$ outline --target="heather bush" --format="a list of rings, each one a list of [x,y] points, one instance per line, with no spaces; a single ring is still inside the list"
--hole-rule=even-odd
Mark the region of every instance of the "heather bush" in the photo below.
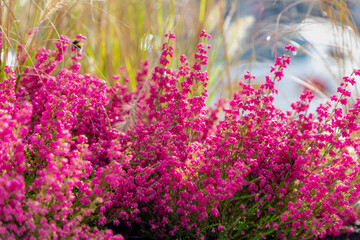
[[[345,229],[345,225],[357,219],[357,211],[351,206],[359,197],[358,165],[359,143],[357,136],[360,99],[351,109],[343,110],[351,93],[347,88],[355,83],[354,77],[360,75],[360,71],[354,71],[352,75],[344,78],[337,95],[332,97],[330,102],[319,105],[314,113],[308,111],[313,94],[307,91],[302,94],[299,101],[291,105],[292,111],[284,112],[273,106],[276,82],[281,80],[290,61],[288,53],[295,50],[292,46],[286,45],[287,54],[277,58],[264,83],[256,91],[251,85],[252,75],[247,73],[239,84],[240,90],[229,100],[220,100],[213,109],[206,107],[208,74],[201,69],[208,64],[207,52],[211,47],[205,42],[210,36],[203,31],[200,35],[201,41],[191,63],[184,55],[180,56],[178,70],[172,70],[174,34],[167,34],[159,62],[148,78],[148,63],[142,62],[136,78],[138,85],[134,92],[124,85],[107,86],[105,81],[95,76],[80,73],[82,52],[68,51],[71,41],[63,35],[55,42],[56,50],[38,49],[33,67],[27,67],[17,75],[9,66],[4,69],[7,77],[0,85],[1,172],[0,179],[0,234],[1,238],[46,239],[122,239],[122,235],[114,235],[113,230],[127,237],[194,239],[308,239],[338,234]],[[63,58],[72,58],[71,66],[62,66]],[[127,76],[116,75],[115,80]],[[80,34],[78,40],[86,40]],[[218,119],[218,113],[224,116]]]
[[[2,191],[1,202],[1,239],[66,239],[108,238],[113,235],[111,230],[101,231],[89,225],[87,220],[101,203],[102,199],[98,198],[91,202],[82,199],[82,195],[91,195],[87,180],[93,168],[88,158],[92,155],[89,149],[88,139],[85,134],[94,138],[94,143],[99,137],[98,131],[93,130],[100,126],[102,119],[96,113],[105,111],[102,104],[101,97],[106,88],[104,82],[93,76],[78,76],[77,71],[80,63],[76,63],[68,68],[61,69],[58,73],[53,72],[57,65],[62,59],[70,42],[67,38],[61,37],[59,41],[55,43],[57,51],[50,51],[43,48],[39,50],[36,56],[37,61],[33,68],[26,68],[20,76],[15,76],[13,69],[5,67],[7,77],[1,84],[1,164],[1,187]],[[89,113],[98,120],[90,126]],[[113,239],[123,239],[120,235]]]

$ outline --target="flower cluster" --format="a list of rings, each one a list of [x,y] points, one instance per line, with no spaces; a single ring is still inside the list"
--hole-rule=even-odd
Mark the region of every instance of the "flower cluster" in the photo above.
[[[67,47],[70,42],[66,37],[61,36],[59,41],[55,43],[57,50],[51,51],[41,48],[36,55],[36,62],[33,68],[26,68],[20,76],[16,76],[12,69],[5,67],[6,78],[0,85],[1,103],[1,177],[0,184],[2,191],[0,210],[2,215],[0,237],[6,239],[16,238],[29,239],[60,239],[71,237],[75,239],[92,238],[108,238],[112,236],[112,230],[100,231],[88,225],[89,217],[101,203],[101,199],[96,199],[87,204],[84,195],[92,195],[87,179],[93,170],[91,159],[102,154],[89,149],[96,149],[99,141],[105,141],[107,119],[104,118],[105,109],[103,107],[107,98],[105,96],[106,84],[94,76],[80,75],[74,69],[75,64],[56,73],[55,69],[65,56]],[[122,236],[114,236],[114,239],[122,239]]]
[[[339,234],[346,224],[357,220],[357,213],[351,205],[360,198],[359,165],[357,157],[360,150],[357,136],[360,126],[357,120],[360,109],[360,98],[350,110],[343,108],[351,94],[349,87],[355,84],[355,76],[360,76],[360,71],[354,71],[353,75],[344,78],[336,96],[331,97],[331,101],[318,107],[314,113],[308,113],[309,105],[314,96],[309,90],[302,94],[299,101],[292,104],[292,111],[284,112],[274,107],[275,82],[281,80],[290,61],[289,54],[277,58],[263,84],[256,90],[248,82],[255,77],[247,73],[239,84],[240,90],[229,100],[220,100],[214,109],[206,107],[208,73],[202,69],[208,62],[207,52],[211,47],[205,43],[211,37],[204,31],[199,35],[202,40],[191,63],[183,54],[179,60],[181,66],[176,70],[170,68],[174,54],[172,44],[175,35],[170,33],[165,36],[168,40],[163,45],[159,63],[147,79],[149,63],[143,62],[136,78],[138,84],[134,92],[120,82],[111,87],[98,77],[80,73],[82,52],[74,48],[67,51],[72,42],[63,35],[55,44],[56,50],[38,49],[33,67],[27,67],[18,75],[8,66],[3,70],[7,77],[0,83],[0,193],[0,237],[30,239],[122,239],[126,237],[178,238],[191,239],[287,239],[321,237]],[[65,68],[61,64],[67,57],[73,62]],[[295,51],[294,47],[285,45],[287,52]],[[87,39],[79,34],[78,41]],[[118,74],[113,80],[121,80]]]

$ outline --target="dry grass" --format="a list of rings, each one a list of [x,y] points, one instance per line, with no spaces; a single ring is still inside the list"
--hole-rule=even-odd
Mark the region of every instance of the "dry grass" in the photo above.
[[[239,15],[239,10],[243,1],[211,0],[191,1],[187,0],[85,0],[0,0],[0,7],[1,11],[0,22],[1,30],[4,34],[3,45],[4,56],[15,53],[17,45],[25,46],[23,52],[33,58],[34,50],[43,45],[50,47],[59,34],[63,34],[73,38],[78,34],[86,35],[88,39],[84,44],[84,51],[85,57],[82,61],[82,71],[99,75],[106,79],[109,83],[113,84],[111,76],[119,73],[119,67],[124,65],[130,80],[130,87],[134,89],[136,72],[139,66],[140,60],[148,59],[151,67],[158,58],[164,34],[169,31],[173,31],[177,34],[176,52],[190,56],[195,52],[199,34],[202,29],[207,29],[213,36],[212,44],[213,48],[210,53],[210,63],[208,69],[210,76],[210,96],[222,89],[222,96],[227,97],[234,91],[240,76],[233,76],[231,69],[236,68],[241,61],[240,56],[245,52],[255,50],[254,46],[258,44],[263,45],[268,44],[262,36],[266,30],[271,35],[277,37],[275,43],[287,37],[286,27],[278,23],[280,19],[286,18],[286,13],[298,4],[308,3],[308,12],[304,17],[311,16],[311,9],[321,9],[334,24],[340,22],[343,26],[349,26],[358,32],[355,24],[349,13],[351,11],[343,0],[299,1],[259,1],[259,10],[267,4],[284,3],[284,10],[281,14],[260,19]],[[259,60],[254,51],[248,63]],[[36,36],[27,34],[35,29],[39,31]],[[249,26],[253,26],[251,34],[246,30]],[[16,67],[21,71],[21,63]],[[23,64],[32,64],[29,60]],[[4,67],[4,60],[0,65]]]

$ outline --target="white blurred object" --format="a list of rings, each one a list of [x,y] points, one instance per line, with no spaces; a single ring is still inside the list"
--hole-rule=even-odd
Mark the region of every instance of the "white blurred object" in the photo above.
[[[17,63],[16,58],[16,54],[11,50],[10,49],[7,55],[5,64],[8,66],[12,68],[15,68]],[[1,61],[4,61],[4,51],[2,51],[1,54]]]
[[[310,58],[313,66],[316,66],[315,71],[329,74],[338,81],[341,81],[342,77],[350,75],[354,69],[360,68],[360,40],[352,28],[346,26],[343,28],[339,25],[332,24],[329,20],[320,18],[307,18],[300,23],[297,27],[297,31],[307,41],[311,44],[311,49],[312,49]]]
[[[153,50],[153,43],[152,41],[154,37],[152,34],[148,34],[144,36],[141,40],[140,44],[140,48],[145,51],[150,52]]]
[[[255,20],[256,19],[252,16],[246,16],[248,17],[239,18],[230,24],[228,26],[225,31],[226,32],[227,48],[227,53],[230,59],[231,59],[237,54],[241,51],[241,47],[244,42],[245,39],[248,34],[248,29],[254,24]]]

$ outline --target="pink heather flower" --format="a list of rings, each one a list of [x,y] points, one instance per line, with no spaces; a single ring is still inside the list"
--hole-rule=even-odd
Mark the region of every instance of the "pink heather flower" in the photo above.
[[[182,55],[180,55],[180,59],[181,63],[185,63],[187,60],[186,56]]]
[[[248,70],[244,76],[244,80],[247,80],[250,79],[248,80],[255,79],[255,77],[251,75],[249,71]]]
[[[176,38],[174,33],[169,33],[164,35],[166,38],[169,37],[169,39],[175,39]]]
[[[211,36],[204,31],[206,30],[202,30],[200,34],[200,37],[204,37],[210,39],[211,39]]]
[[[286,44],[284,48],[285,50],[289,50],[293,52],[295,51],[295,47],[289,44]]]
[[[76,39],[81,40],[82,40],[86,41],[87,39],[88,38],[80,34],[79,33],[76,37]]]
[[[278,230],[279,226],[278,224],[274,223],[273,226],[274,229]]]
[[[340,102],[342,105],[346,105],[347,103],[347,99],[346,98],[342,98],[341,100],[340,98]]]
[[[115,75],[111,77],[113,78],[111,79],[115,80],[119,80],[120,79],[120,75]]]

